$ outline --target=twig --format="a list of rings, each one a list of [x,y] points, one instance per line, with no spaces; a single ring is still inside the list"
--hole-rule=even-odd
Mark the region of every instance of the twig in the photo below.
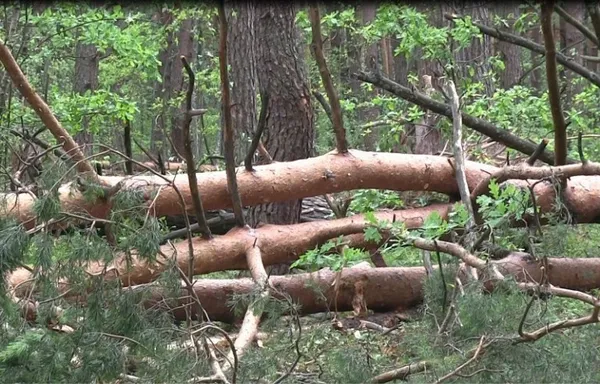
[[[336,147],[339,154],[348,152],[348,146],[345,129],[343,123],[343,118],[342,111],[338,95],[334,87],[330,72],[329,72],[323,51],[323,44],[320,24],[321,22],[318,5],[311,5],[309,12],[312,30],[312,47],[324,87],[328,96],[331,107],[332,117],[332,123],[336,138]]]
[[[283,382],[293,371],[299,362],[303,355],[300,349],[300,343],[302,335],[302,329],[300,320],[300,316],[295,305],[289,295],[283,294],[281,292],[277,292],[278,294],[283,296],[286,300],[291,309],[292,315],[296,322],[296,325],[298,329],[298,334],[296,339],[294,345],[296,352],[296,358],[290,368],[276,380],[272,384],[279,384]]]
[[[459,366],[453,371],[442,377],[434,383],[439,384],[450,378],[454,376],[458,373],[464,368],[474,362],[479,356],[483,348],[483,343],[485,339],[485,336],[482,336],[480,340],[479,344],[473,356],[468,360],[464,363]]]
[[[162,175],[163,174],[167,173],[162,173],[161,166],[160,161],[157,159],[147,150],[134,138],[132,138],[132,140],[136,145],[152,162],[156,164],[157,168],[157,169],[161,170]],[[164,168],[164,164],[163,162],[162,167],[163,168]],[[160,156],[160,152],[158,155]]]

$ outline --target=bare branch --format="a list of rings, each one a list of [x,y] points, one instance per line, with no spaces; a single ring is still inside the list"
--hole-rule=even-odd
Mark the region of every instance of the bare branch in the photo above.
[[[566,164],[567,156],[567,145],[566,124],[560,102],[560,90],[558,77],[557,62],[556,64],[557,54],[553,34],[552,19],[554,0],[545,0],[541,6],[541,27],[543,35],[546,54],[546,70],[549,99],[554,125],[554,134],[555,160],[554,165],[558,166]]]
[[[331,108],[329,104],[327,102],[325,98],[321,93],[317,91],[313,91],[313,94],[317,100],[321,105],[326,114],[331,122],[333,123],[333,118]]]
[[[586,0],[585,2],[587,10],[589,14],[595,34],[598,40],[600,40],[600,7],[596,1],[590,1]]]
[[[407,365],[403,367],[386,372],[378,375],[374,377],[369,381],[372,383],[384,383],[396,380],[406,380],[409,375],[425,371],[431,367],[431,363],[427,361],[420,361],[420,362]]]
[[[189,113],[192,109],[192,102],[195,80],[195,75],[185,57],[181,56],[180,58],[188,75],[188,89],[186,95],[186,109],[183,121],[182,131],[183,131],[184,148],[190,192],[196,217],[200,231],[205,239],[209,239],[213,237],[207,224],[204,210],[199,190],[192,147],[192,140],[190,132],[190,126],[192,117]],[[193,280],[192,268],[190,268],[188,279]],[[192,265],[193,261],[189,263]]]
[[[268,92],[261,92],[261,109],[258,122],[256,131],[253,138],[249,149],[244,162],[246,171],[250,172],[253,170],[252,165],[252,159],[257,149],[261,143],[261,137],[266,126],[267,112],[268,110],[269,96]]]
[[[435,383],[438,384],[443,382],[459,373],[462,369],[471,364],[478,358],[484,346],[483,341],[484,343],[485,337],[486,336],[482,336],[479,343],[477,348],[475,351],[473,356],[468,360],[464,363],[459,366],[454,370],[446,375],[437,380]]]
[[[338,95],[333,85],[333,81],[324,56],[321,29],[320,25],[321,21],[318,5],[312,5],[309,10],[309,14],[312,28],[312,46],[324,87],[327,93],[331,107],[332,117],[332,122],[336,138],[336,146],[339,154],[348,152],[348,146],[345,129],[343,123],[343,117]]]
[[[97,176],[94,168],[89,161],[86,161],[84,156],[77,144],[56,118],[44,100],[37,94],[16,62],[10,51],[2,41],[0,41],[0,60],[11,78],[15,86],[31,106],[36,113],[58,142],[62,144],[64,150],[76,164],[76,168],[79,173],[85,174],[96,180]]]
[[[598,47],[599,43],[597,36],[579,20],[578,20],[568,13],[565,9],[558,5],[554,3],[554,11],[562,17],[566,22],[570,24],[578,30],[587,38],[591,41]]]
[[[220,23],[219,28],[220,39],[219,44],[219,57],[221,84],[222,100],[222,105],[224,121],[224,153],[226,161],[226,170],[229,193],[233,205],[233,209],[236,219],[237,225],[242,228],[245,224],[241,199],[239,192],[236,178],[234,146],[234,137],[232,125],[231,105],[229,84],[227,62],[227,23],[224,8],[224,4],[220,1],[218,9],[219,19]]]
[[[531,51],[545,56],[545,50],[544,46],[533,41],[514,34],[509,33],[496,28],[492,28],[476,22],[472,22],[482,33],[503,41],[523,47]],[[556,59],[560,64],[585,78],[595,85],[600,87],[600,76],[596,73],[587,69],[586,67],[574,61],[569,57],[560,53],[556,53]],[[445,14],[444,17],[449,20],[453,20],[461,18],[463,16]]]
[[[452,119],[451,107],[428,97],[424,94],[420,92],[401,85],[387,78],[374,73],[359,72],[352,75],[358,79],[370,83],[395,95],[403,99],[439,114]],[[537,145],[512,134],[505,129],[501,129],[486,121],[461,112],[464,125],[480,133],[489,137],[495,141],[525,154],[530,155],[535,152]],[[540,160],[550,164],[554,164],[554,152],[546,151],[540,156]],[[575,160],[569,160],[569,163],[575,163]]]
[[[133,164],[130,159],[132,158],[131,130],[131,123],[129,119],[125,120],[123,140],[124,142],[125,155],[129,158],[126,161],[126,171],[127,175],[133,175]]]
[[[547,139],[543,139],[538,146],[533,154],[530,155],[526,162],[528,165],[533,166],[534,164],[539,158],[544,151],[549,141]]]

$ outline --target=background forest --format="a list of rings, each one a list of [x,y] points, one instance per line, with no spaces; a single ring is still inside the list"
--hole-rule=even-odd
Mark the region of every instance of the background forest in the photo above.
[[[0,290],[0,382],[189,382],[361,383],[366,382],[599,382],[600,234],[600,174],[600,5],[597,1],[330,3],[257,2],[177,3],[56,2],[5,2],[0,8],[0,268],[4,281]]]

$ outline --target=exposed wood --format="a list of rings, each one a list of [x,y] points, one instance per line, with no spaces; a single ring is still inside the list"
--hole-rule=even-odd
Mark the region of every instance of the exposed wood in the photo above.
[[[279,292],[289,295],[298,306],[301,315],[329,311],[336,304],[339,311],[353,311],[352,304],[355,294],[355,283],[359,281],[363,282],[365,301],[368,309],[379,312],[393,311],[399,308],[411,308],[423,301],[423,287],[426,277],[425,267],[357,268],[346,268],[341,274],[327,269],[316,272],[285,276],[270,276],[270,283],[275,289],[273,293],[274,297],[281,298]],[[228,304],[232,295],[250,294],[256,285],[250,277],[241,279],[200,279],[193,282],[194,290],[212,321],[233,322],[240,319]],[[567,289],[581,291],[587,291],[600,288],[600,258],[548,258],[550,285]],[[514,252],[504,259],[492,262],[506,276],[510,275],[520,282],[537,284],[542,276],[542,264],[526,253]],[[153,297],[143,304],[147,307],[169,309],[177,320],[186,320],[187,288],[182,286],[182,292],[178,300],[166,296],[164,291],[157,285],[147,284],[126,289],[149,291]],[[194,318],[198,315],[196,305],[193,309]],[[33,308],[29,308],[29,316],[34,316]]]

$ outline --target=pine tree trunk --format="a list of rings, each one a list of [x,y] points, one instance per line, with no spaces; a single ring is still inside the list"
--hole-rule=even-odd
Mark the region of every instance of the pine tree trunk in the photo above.
[[[492,41],[491,36],[483,35],[481,40],[478,38],[473,38],[470,46],[459,50],[455,55],[456,65],[460,78],[483,83],[487,96],[492,96],[494,92],[494,84],[491,75],[491,68],[488,61],[493,54]],[[487,25],[491,25],[491,19],[489,15],[487,2],[456,1],[455,5],[459,10],[460,14],[471,16],[473,21]]]
[[[75,67],[73,91],[81,95],[89,91],[94,92],[98,86],[99,58],[98,51],[96,46],[78,41],[75,50]],[[93,141],[93,136],[89,131],[89,116],[83,116],[80,131],[73,137],[78,145],[83,146],[83,151],[85,155],[91,155],[93,152],[93,148],[91,145]]]
[[[499,54],[504,63],[505,69],[499,73],[500,86],[504,89],[508,89],[517,84],[524,73],[522,63],[522,48],[516,45],[501,41],[496,41],[495,48],[496,53]],[[515,20],[519,17],[520,13],[519,4],[514,2],[496,3],[492,5],[496,14],[506,21],[509,27],[507,31],[513,33],[512,29]]]
[[[584,43],[586,39],[575,27],[568,23],[562,18],[560,18],[560,49],[576,63],[583,64],[582,56],[584,52]],[[580,77],[571,71],[563,69],[560,74],[565,86],[564,110],[569,109],[574,95],[581,92],[584,84],[580,81],[574,82]],[[576,19],[583,22],[585,15],[585,4],[581,1],[569,1],[561,4],[565,11]]]
[[[228,62],[230,66],[231,98],[231,108],[235,145],[236,164],[240,163],[244,158],[249,148],[249,143],[256,131],[257,119],[257,103],[256,90],[257,84],[256,61],[255,16],[255,6],[253,1],[242,2],[226,1],[228,24]]]
[[[182,65],[181,56],[185,56],[188,62],[193,68],[194,48],[194,44],[192,32],[193,23],[191,19],[186,19],[181,22],[180,30],[177,34],[177,40],[172,48],[174,55],[170,58],[172,61],[172,67],[171,79],[172,91],[171,98],[176,98],[182,95],[187,91],[188,83],[187,75],[184,76],[183,63]],[[185,108],[185,101],[182,101],[178,106],[173,108],[170,115],[171,119],[171,138],[174,148],[178,154],[184,156],[184,143],[182,126],[184,118]]]
[[[274,161],[289,161],[308,158],[312,155],[314,134],[312,106],[305,65],[297,43],[299,37],[295,25],[296,10],[293,5],[276,2],[262,2],[256,6],[256,45],[258,83],[261,91],[269,94],[267,110],[266,128],[263,137],[265,147]],[[301,199],[278,203],[270,203],[257,206],[249,210],[248,222],[254,227],[261,223],[290,224],[299,222],[301,210]],[[259,156],[259,163],[265,161]]]
[[[379,71],[378,46],[377,42],[368,43],[364,42],[361,50],[360,61],[360,67],[366,70],[374,72]],[[370,25],[375,19],[378,5],[374,2],[366,2],[360,4],[357,8],[357,12],[360,16],[361,22],[363,26]],[[363,124],[369,122],[376,121],[380,115],[378,106],[366,106],[358,109],[358,121]],[[371,152],[377,148],[378,138],[377,130],[372,128],[371,131],[364,132],[364,149]],[[361,93],[364,101],[369,101],[377,96],[378,92],[374,86],[371,91],[367,91],[363,88]]]

